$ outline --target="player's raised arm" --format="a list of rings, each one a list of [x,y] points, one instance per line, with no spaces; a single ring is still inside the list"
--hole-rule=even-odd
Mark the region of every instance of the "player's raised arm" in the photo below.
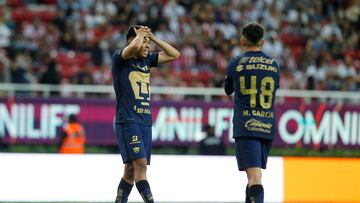
[[[151,33],[149,36],[150,40],[151,40],[160,47],[163,51],[161,52],[159,52],[158,62],[160,63],[164,63],[169,62],[175,60],[180,57],[180,52],[175,48],[166,42],[161,40]]]
[[[124,49],[122,53],[122,58],[124,59],[128,59],[136,55],[137,53],[141,48],[143,44],[144,38],[149,35],[150,31],[149,27],[141,26],[137,28],[133,28],[135,33],[136,33],[136,36],[137,37],[128,39],[128,44]]]

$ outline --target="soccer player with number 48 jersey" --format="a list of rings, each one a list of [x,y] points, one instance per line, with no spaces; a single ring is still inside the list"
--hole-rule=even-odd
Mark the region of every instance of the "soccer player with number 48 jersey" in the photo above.
[[[261,169],[266,169],[267,160],[274,136],[276,120],[274,110],[275,93],[279,86],[279,69],[276,61],[261,51],[264,42],[263,38],[265,30],[261,24],[254,22],[245,25],[242,29],[242,35],[240,40],[241,46],[244,51],[243,54],[232,59],[228,66],[225,81],[225,91],[228,96],[235,92],[234,99],[233,138],[235,139],[237,164],[240,171],[246,171],[248,180],[248,184],[246,188],[246,198],[245,203],[264,203],[264,190],[261,181]]]

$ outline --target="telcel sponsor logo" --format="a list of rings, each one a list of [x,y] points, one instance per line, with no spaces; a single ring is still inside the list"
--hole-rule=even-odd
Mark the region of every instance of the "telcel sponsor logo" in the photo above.
[[[9,110],[6,105],[0,102],[0,137],[5,136],[6,129],[9,136],[13,138],[28,138],[35,139],[40,138],[51,139],[56,137],[56,129],[63,124],[63,115],[76,114],[80,113],[80,105],[70,104],[65,105],[61,104],[45,104],[41,105],[39,110],[40,114],[35,114],[35,105],[33,104],[16,103],[11,105]],[[38,119],[36,123],[36,115],[40,115],[39,119]]]
[[[305,113],[303,116],[298,110],[288,110],[280,117],[278,129],[281,139],[288,144],[293,144],[298,142],[302,139],[304,144],[311,144],[309,143],[318,144],[322,143],[325,144],[336,144],[340,141],[345,145],[356,145],[360,144],[360,113],[356,112],[350,112],[348,111],[344,113],[343,120],[340,115],[339,112],[325,111],[320,121],[317,126],[314,117],[313,112],[309,111],[305,111]],[[289,132],[287,125],[291,120],[295,121],[297,125],[297,129],[293,132]]]

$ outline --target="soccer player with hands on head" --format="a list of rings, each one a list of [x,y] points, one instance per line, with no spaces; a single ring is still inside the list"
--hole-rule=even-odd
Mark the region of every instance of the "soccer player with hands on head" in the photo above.
[[[114,127],[124,165],[124,170],[123,175],[118,187],[115,203],[126,203],[133,186],[135,184],[145,203],[153,203],[154,199],[146,175],[147,165],[150,165],[152,137],[151,130],[152,122],[152,118],[150,106],[150,68],[157,67],[159,63],[166,63],[177,59],[181,55],[176,48],[165,42],[155,36],[147,26],[142,26],[136,25],[129,28],[126,35],[127,45],[124,49],[116,50],[113,56],[112,67],[113,84],[117,101]],[[150,52],[150,42],[155,43],[162,51],[156,53]]]

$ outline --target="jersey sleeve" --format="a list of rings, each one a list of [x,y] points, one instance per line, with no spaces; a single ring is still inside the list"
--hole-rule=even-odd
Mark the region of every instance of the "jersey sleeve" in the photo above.
[[[225,79],[224,86],[225,92],[227,95],[231,95],[234,91],[233,86],[233,82],[231,77],[227,75],[226,74]]]
[[[278,89],[280,86],[280,67],[279,67],[277,62],[275,61],[274,60],[274,64],[277,69],[277,81],[275,85],[277,86],[274,88]]]
[[[232,75],[234,71],[234,69],[236,65],[238,60],[236,59],[232,59],[229,64],[227,68],[226,76],[225,77],[224,86],[225,92],[227,95],[231,95],[234,91],[233,84]]]
[[[157,67],[158,65],[158,58],[159,54],[157,53],[149,53],[148,58],[150,66],[151,67]]]
[[[113,55],[112,60],[113,60],[113,64],[116,64],[122,61],[123,60],[122,55],[122,51],[124,50],[118,49],[120,50],[116,50]]]

